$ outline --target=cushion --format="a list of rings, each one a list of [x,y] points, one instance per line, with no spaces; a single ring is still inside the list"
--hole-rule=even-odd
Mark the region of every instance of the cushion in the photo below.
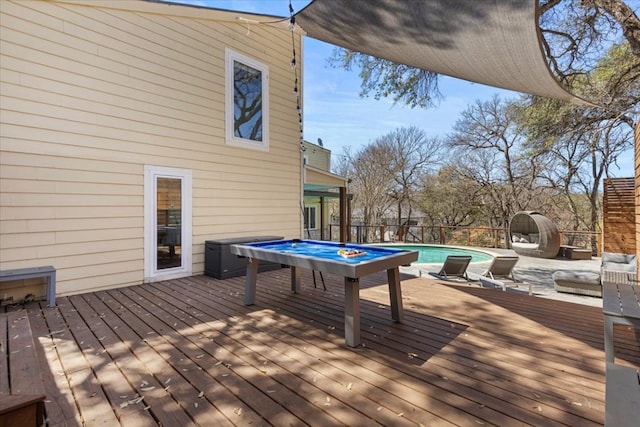
[[[609,262],[613,263],[630,264],[636,262],[636,255],[618,253],[602,252],[602,263]]]
[[[600,275],[594,272],[578,271],[557,271],[552,274],[554,282],[571,283],[587,283],[596,285],[600,285]]]
[[[519,242],[520,240],[519,236],[514,234],[513,236],[512,234],[512,242]]]
[[[601,297],[602,291],[600,276],[599,274],[593,272],[577,271],[557,271],[552,275],[555,291],[584,295]]]
[[[530,243],[526,242],[526,243],[525,243],[516,242],[512,243],[512,248],[517,248],[529,250],[533,250],[538,249],[539,245],[540,244],[534,243]]]
[[[530,242],[533,243],[539,243],[539,233],[531,233],[530,235],[529,233]]]
[[[519,241],[521,243],[529,243],[529,239],[528,241],[525,237],[521,237]]]
[[[607,270],[620,271],[633,273],[637,272],[637,256],[634,254],[627,254],[617,253],[603,252],[602,257],[601,271]]]
[[[602,271],[606,270],[617,271],[627,272],[634,273],[636,272],[636,265],[634,264],[626,264],[610,262],[606,262],[602,264]]]

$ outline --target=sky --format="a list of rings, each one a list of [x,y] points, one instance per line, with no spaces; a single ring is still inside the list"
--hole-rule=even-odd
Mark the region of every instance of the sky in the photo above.
[[[485,101],[496,95],[503,99],[517,99],[520,93],[440,75],[438,86],[444,98],[437,106],[428,109],[410,108],[401,104],[394,104],[392,99],[376,100],[372,97],[361,98],[360,93],[361,81],[357,72],[333,68],[327,62],[335,46],[305,36],[303,43],[303,119],[304,139],[314,143],[321,139],[324,147],[332,151],[332,163],[336,162],[347,146],[353,153],[372,141],[399,128],[414,126],[424,131],[428,137],[443,137],[453,132],[453,127],[463,111],[478,100]],[[289,16],[289,0],[170,0],[176,2],[201,6],[280,16]],[[615,177],[634,177],[633,148],[622,155],[618,162],[620,169],[613,168],[610,172]],[[294,12],[301,11],[311,0],[291,0]]]

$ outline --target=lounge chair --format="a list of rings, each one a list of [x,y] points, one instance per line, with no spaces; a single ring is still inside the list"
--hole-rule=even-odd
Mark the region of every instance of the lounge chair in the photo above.
[[[467,270],[472,257],[463,255],[448,255],[443,265],[438,273],[429,273],[432,275],[441,279],[448,279],[453,277],[458,278],[463,278],[468,281]]]
[[[513,270],[515,266],[519,259],[519,256],[495,256],[492,261],[492,262],[485,272],[481,275],[493,279],[507,279],[516,282],[516,280],[513,274]]]
[[[600,273],[590,271],[560,270],[553,273],[554,289],[559,292],[599,297],[602,297],[602,281],[607,271],[627,272],[631,276],[637,276],[637,256],[634,254],[629,254],[602,252]]]
[[[471,280],[479,280],[482,286],[498,287],[505,291],[507,290],[507,287],[517,287],[525,283],[521,282],[518,282],[515,277],[513,271],[515,266],[519,260],[519,256],[503,256],[499,255],[494,257],[488,268],[479,276],[469,274]],[[532,295],[532,288],[530,283],[529,286],[529,294]]]

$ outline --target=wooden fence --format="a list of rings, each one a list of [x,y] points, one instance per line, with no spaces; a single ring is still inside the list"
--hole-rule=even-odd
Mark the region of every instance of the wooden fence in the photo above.
[[[606,178],[603,184],[604,189],[603,200],[603,223],[604,251],[609,252],[632,254],[636,254],[635,211],[635,178]]]

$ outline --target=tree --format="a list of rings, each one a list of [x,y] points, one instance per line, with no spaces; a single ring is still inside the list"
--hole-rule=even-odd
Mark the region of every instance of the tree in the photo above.
[[[389,196],[391,179],[385,172],[387,157],[379,148],[371,144],[354,153],[345,147],[344,154],[337,168],[338,172],[349,179],[349,192],[353,194],[352,209],[353,215],[361,217],[365,224],[380,224],[393,201]]]
[[[419,195],[418,204],[419,209],[425,214],[429,225],[462,226],[470,226],[477,222],[481,217],[480,211],[483,205],[482,186],[461,172],[459,165],[451,163],[441,168],[436,175],[425,175]]]
[[[372,91],[375,99],[391,97],[397,102],[401,102],[412,107],[426,108],[435,106],[437,101],[441,100],[442,96],[438,88],[438,74],[433,72],[412,67],[385,59],[377,58],[358,52],[339,48],[335,48],[328,62],[336,68],[343,68],[349,71],[356,67],[360,70],[360,77],[362,82],[360,96],[365,97]]]
[[[427,138],[425,132],[415,127],[400,128],[380,137],[354,154],[346,148],[343,159],[337,167],[337,172],[351,180],[349,189],[354,195],[352,211],[363,219],[365,224],[380,224],[389,213],[391,206],[395,205],[399,227],[403,218],[403,209],[407,209],[407,220],[410,216],[415,205],[416,194],[421,186],[424,175],[433,170],[440,160],[442,141]],[[402,238],[401,232],[398,238]]]
[[[622,0],[583,0],[579,2],[562,0],[549,0],[540,4],[540,25],[543,36],[543,43],[548,56],[552,61],[552,67],[556,75],[562,79],[576,72],[580,75],[585,67],[593,65],[594,54],[599,57],[599,53],[607,49],[602,46],[611,45],[613,34],[620,34],[628,44],[633,55],[640,58],[640,20],[633,9]]]
[[[551,68],[557,78],[570,88],[574,86],[574,81],[588,74],[601,54],[614,42],[627,44],[633,56],[640,59],[640,20],[634,11],[623,0],[548,0],[540,5],[540,24],[543,37],[543,46]],[[402,102],[412,107],[433,107],[442,96],[438,88],[438,74],[428,71],[420,70],[387,60],[372,57],[358,52],[337,48],[329,60],[330,65],[348,70],[359,67],[361,80],[361,96],[367,96],[372,92],[377,100],[382,97],[391,97],[397,102]]]
[[[603,177],[610,175],[621,152],[632,143],[631,131],[638,118],[640,93],[640,18],[623,0],[548,0],[540,4],[540,24],[544,48],[552,71],[571,92],[595,103],[599,107],[577,106],[531,96],[506,105],[496,100],[482,104],[478,102],[463,114],[449,142],[453,146],[464,149],[465,164],[458,166],[462,173],[482,186],[484,199],[492,221],[505,226],[514,211],[530,207],[538,209],[558,201],[556,194],[562,195],[564,205],[573,213],[575,227],[584,222],[592,230],[596,229],[599,218],[599,187]],[[362,80],[361,92],[363,96],[373,92],[376,98],[387,96],[413,107],[431,107],[440,96],[437,75],[355,52],[337,49],[333,55],[332,64],[346,68],[359,67]],[[588,219],[583,219],[576,194],[586,196],[591,207]]]
[[[640,64],[635,68],[630,65],[637,61],[626,44],[612,46],[590,74],[583,80],[590,82],[578,88],[585,91],[603,107],[595,107],[568,105],[557,101],[533,97],[529,97],[522,111],[523,124],[531,150],[548,153],[548,164],[553,167],[546,168],[543,177],[549,185],[559,191],[567,208],[574,214],[574,229],[584,225],[589,231],[596,231],[599,225],[600,199],[600,190],[603,178],[611,176],[619,155],[633,145],[633,121],[630,111],[620,113],[620,108],[628,108],[640,99]],[[589,210],[586,218],[580,213],[582,206],[576,195],[583,195],[588,201]]]
[[[448,143],[452,148],[458,150],[458,156],[465,159],[464,165],[459,165],[460,171],[468,178],[473,180],[481,187],[485,205],[490,206],[490,221],[492,226],[505,226],[515,212],[529,208],[539,203],[543,189],[539,188],[537,179],[543,165],[539,153],[532,153],[525,151],[526,139],[523,135],[518,119],[519,110],[515,103],[505,102],[495,95],[490,101],[478,101],[463,112],[461,117],[454,126],[454,133],[449,136]]]
[[[431,171],[435,170],[435,166],[441,161],[441,140],[427,138],[424,131],[413,126],[406,128],[399,128],[380,138],[374,144],[386,156],[385,173],[391,180],[389,191],[389,197],[396,202],[397,210],[397,216],[399,231],[399,239],[403,239],[403,208],[407,208],[406,219],[406,225],[410,224],[413,207],[415,203],[415,195],[423,180],[424,175]]]

